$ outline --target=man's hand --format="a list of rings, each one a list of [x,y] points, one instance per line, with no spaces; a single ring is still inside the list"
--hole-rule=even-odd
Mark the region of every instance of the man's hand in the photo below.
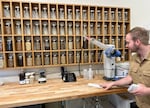
[[[131,92],[130,93],[134,94],[132,95],[141,96],[150,95],[150,88],[147,87],[143,84],[138,84],[138,87],[134,90]]]
[[[105,88],[105,90],[107,90],[111,88],[112,88],[112,87],[114,84],[114,82],[108,82],[100,84],[101,87]]]

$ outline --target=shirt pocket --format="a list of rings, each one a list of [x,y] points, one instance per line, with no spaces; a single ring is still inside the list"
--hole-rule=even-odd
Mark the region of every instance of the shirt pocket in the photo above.
[[[143,80],[145,85],[149,87],[150,87],[150,70],[148,71],[143,71]]]
[[[129,73],[129,75],[131,75],[133,82],[134,83],[139,83],[140,79],[139,80],[138,69],[136,68],[132,68]]]

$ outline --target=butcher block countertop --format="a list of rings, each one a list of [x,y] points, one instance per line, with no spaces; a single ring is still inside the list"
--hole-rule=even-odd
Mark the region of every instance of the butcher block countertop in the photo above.
[[[100,77],[98,77],[91,80],[87,80],[82,78],[77,78],[77,82],[64,82],[60,79],[53,79],[47,80],[47,82],[41,84],[37,82],[33,83],[34,84],[19,85],[19,83],[11,83],[0,86],[0,108],[16,107],[21,106],[31,105],[44,103],[60,101],[67,100],[75,99],[80,98],[85,98],[95,96],[99,96],[117,93],[123,93],[127,92],[127,88],[123,87],[119,88],[120,87],[115,87],[109,90],[105,90],[102,88],[89,87],[88,84],[89,83],[100,83],[105,81]]]

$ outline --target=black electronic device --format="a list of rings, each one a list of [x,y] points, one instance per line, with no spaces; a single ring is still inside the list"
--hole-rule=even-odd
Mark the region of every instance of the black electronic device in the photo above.
[[[76,80],[76,75],[73,73],[65,73],[63,77],[63,81],[66,82],[75,82]]]

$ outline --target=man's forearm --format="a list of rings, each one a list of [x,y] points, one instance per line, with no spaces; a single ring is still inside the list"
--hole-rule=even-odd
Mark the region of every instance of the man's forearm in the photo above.
[[[113,82],[113,86],[118,86],[127,85],[132,83],[132,79],[131,76],[128,75],[128,76],[119,80]]]

